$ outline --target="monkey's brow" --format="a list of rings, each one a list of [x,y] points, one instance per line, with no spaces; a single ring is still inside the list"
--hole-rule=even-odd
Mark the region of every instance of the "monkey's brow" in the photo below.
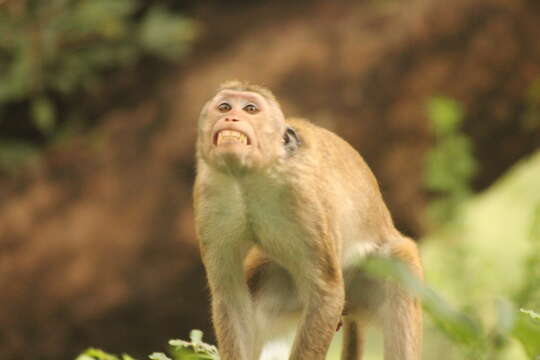
[[[256,93],[250,92],[225,91],[223,91],[220,95],[218,99],[223,100],[231,98],[243,98],[249,101],[259,104],[261,103],[263,96]]]

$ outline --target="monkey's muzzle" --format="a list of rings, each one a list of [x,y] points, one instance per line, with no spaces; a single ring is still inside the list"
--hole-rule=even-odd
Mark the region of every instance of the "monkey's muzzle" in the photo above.
[[[252,144],[249,138],[246,134],[242,132],[237,130],[227,129],[222,129],[224,130],[217,131],[214,136],[214,140],[213,142],[215,146],[218,146],[232,144],[239,144],[248,146]]]

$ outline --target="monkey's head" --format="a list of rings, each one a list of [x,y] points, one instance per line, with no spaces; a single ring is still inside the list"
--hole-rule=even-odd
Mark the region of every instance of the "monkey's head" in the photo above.
[[[199,120],[198,142],[197,149],[200,157],[210,165],[226,172],[243,173],[247,171],[266,168],[291,154],[291,137],[294,132],[294,139],[297,143],[297,137],[293,130],[287,126],[282,110],[272,93],[265,88],[236,81],[224,83],[219,89],[215,96],[207,102],[203,108]]]

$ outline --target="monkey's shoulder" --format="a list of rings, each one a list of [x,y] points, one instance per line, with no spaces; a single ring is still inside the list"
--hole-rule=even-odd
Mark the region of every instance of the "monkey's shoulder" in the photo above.
[[[304,150],[316,152],[333,163],[337,161],[342,162],[352,162],[363,168],[367,167],[363,158],[357,150],[349,143],[337,134],[330,130],[313,123],[308,120],[300,118],[288,118],[287,122],[297,133],[300,139],[301,145]]]
[[[304,135],[303,137],[306,138],[308,134],[311,134],[329,131],[317,125],[306,119],[302,118],[293,117],[286,120],[288,124],[298,132]]]
[[[347,147],[356,152],[350,144],[339,135],[332,131],[303,118],[290,118],[286,121],[300,136],[302,143],[316,145],[318,142],[323,141],[334,143],[334,145],[343,146]]]

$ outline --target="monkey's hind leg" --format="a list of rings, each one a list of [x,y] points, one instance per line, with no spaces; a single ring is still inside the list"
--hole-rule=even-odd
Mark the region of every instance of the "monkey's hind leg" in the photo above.
[[[386,300],[382,312],[384,343],[384,360],[418,360],[421,358],[422,336],[422,312],[420,300],[401,285],[394,282],[388,282],[387,287]],[[423,278],[423,273],[416,245],[413,241],[407,238],[404,238],[392,248],[392,256],[404,263],[411,273],[421,281]]]
[[[358,321],[352,318],[344,316],[343,321],[343,339],[341,356],[341,360],[361,360],[363,351],[364,339],[364,326]]]

